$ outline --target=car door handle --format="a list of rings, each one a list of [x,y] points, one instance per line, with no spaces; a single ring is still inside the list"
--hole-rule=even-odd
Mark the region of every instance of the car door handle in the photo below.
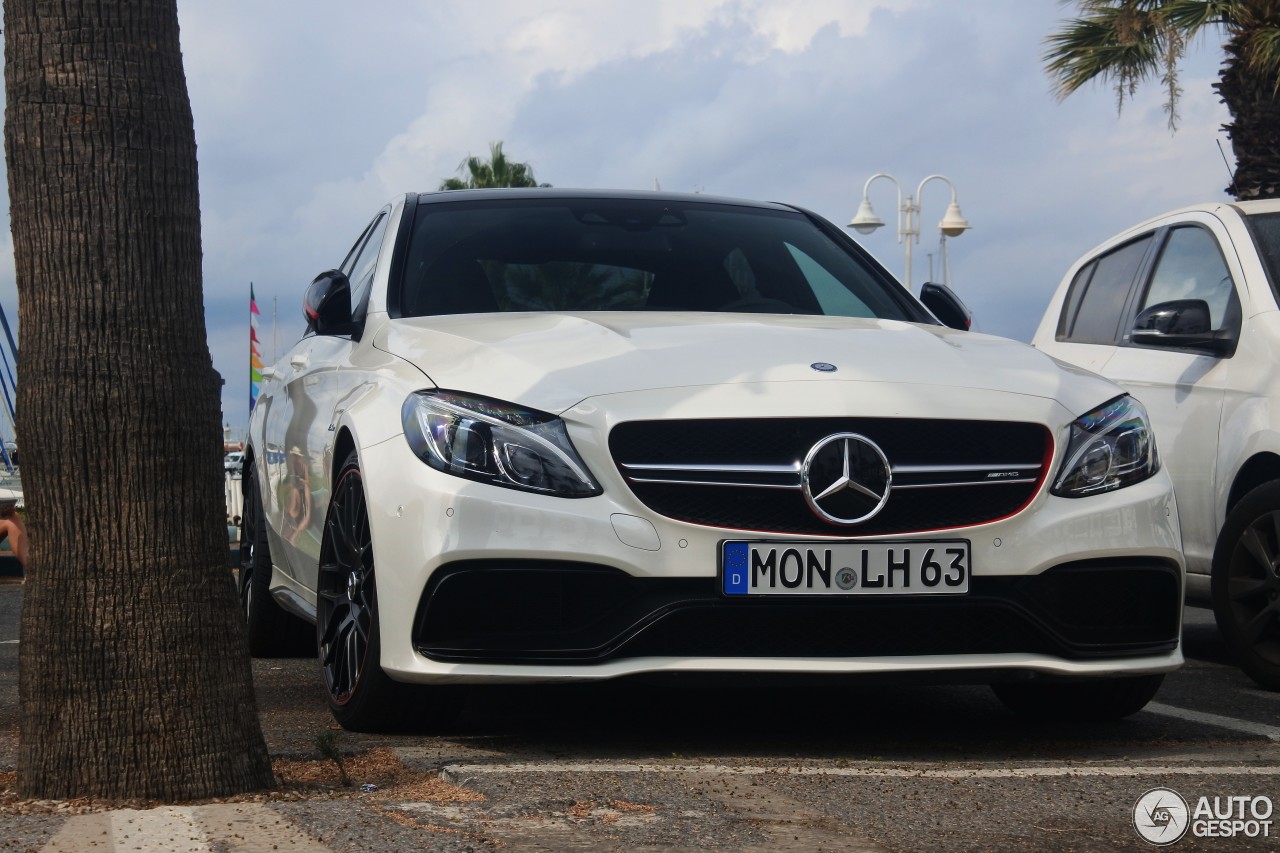
[[[293,369],[300,370],[306,368],[310,362],[306,355],[295,355],[290,360],[290,364]]]

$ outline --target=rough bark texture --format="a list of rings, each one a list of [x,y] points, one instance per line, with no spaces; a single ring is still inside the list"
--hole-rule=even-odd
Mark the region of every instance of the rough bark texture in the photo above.
[[[193,124],[181,61],[175,0],[4,0],[5,141],[21,324],[18,421],[31,545],[21,629],[19,790],[26,796],[191,799],[271,786],[272,774],[257,718],[243,624],[226,559],[218,377],[211,365],[203,317],[197,173]]]
[[[1280,197],[1280,99],[1276,74],[1260,74],[1249,68],[1244,57],[1246,47],[1252,34],[1245,30],[1236,33],[1224,46],[1226,56],[1219,79],[1214,85],[1233,120],[1222,127],[1230,138],[1237,163],[1232,182],[1225,190],[1234,197],[1243,200]]]

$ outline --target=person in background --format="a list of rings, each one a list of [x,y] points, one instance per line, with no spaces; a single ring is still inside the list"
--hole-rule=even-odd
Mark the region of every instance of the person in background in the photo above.
[[[16,510],[16,505],[11,502],[4,502],[0,507],[0,541],[8,540],[11,551],[25,571],[27,563],[27,534],[24,523]]]

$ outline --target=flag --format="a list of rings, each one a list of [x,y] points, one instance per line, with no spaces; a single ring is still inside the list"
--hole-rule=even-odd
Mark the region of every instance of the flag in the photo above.
[[[256,402],[262,377],[263,364],[261,360],[261,351],[257,332],[260,313],[255,300],[252,281],[250,287],[250,385],[249,408],[250,414]]]

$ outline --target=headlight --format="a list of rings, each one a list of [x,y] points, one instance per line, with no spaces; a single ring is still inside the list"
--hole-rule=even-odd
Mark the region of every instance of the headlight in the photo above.
[[[1069,442],[1062,470],[1052,489],[1053,494],[1064,497],[1081,497],[1118,489],[1147,479],[1159,470],[1159,466],[1154,437],[1145,409],[1133,397],[1123,396],[1077,419],[1071,426]]]
[[[524,409],[509,403],[451,392],[423,392],[412,393],[401,407],[405,436],[416,455],[433,468],[453,475],[499,486],[567,497],[589,497],[602,491],[572,446],[562,420],[551,414]]]

